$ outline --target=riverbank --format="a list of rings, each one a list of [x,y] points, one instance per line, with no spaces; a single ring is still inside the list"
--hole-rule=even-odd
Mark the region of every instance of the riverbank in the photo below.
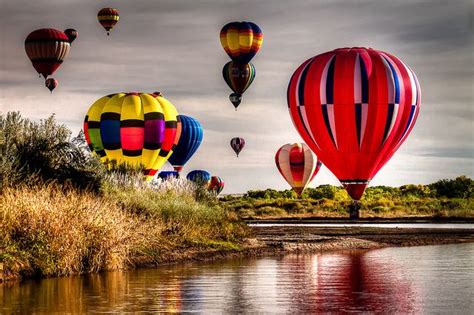
[[[249,227],[248,235],[243,241],[225,244],[216,243],[214,247],[207,244],[188,246],[175,247],[169,250],[163,250],[158,254],[151,256],[143,255],[134,257],[132,262],[126,266],[107,269],[112,270],[142,268],[151,268],[163,265],[180,264],[194,262],[225,260],[240,257],[254,257],[282,255],[290,253],[321,252],[345,250],[374,249],[389,247],[397,247],[468,243],[474,243],[474,229],[452,228],[454,229],[420,228],[389,228],[367,227],[326,227],[315,224],[314,226],[287,226],[283,225],[269,226],[255,224]],[[3,272],[5,268],[0,268],[2,272],[2,280],[7,281],[11,280],[15,281],[21,280],[20,276]]]
[[[402,229],[363,227],[342,227],[332,228],[316,226],[271,226],[251,226],[251,236],[245,240],[240,251],[236,252],[232,251],[207,253],[197,253],[188,260],[206,261],[243,256],[254,256],[273,255],[300,252],[320,252],[344,250],[371,249],[390,247],[399,247],[467,243],[474,243],[474,229],[446,229],[412,228]]]

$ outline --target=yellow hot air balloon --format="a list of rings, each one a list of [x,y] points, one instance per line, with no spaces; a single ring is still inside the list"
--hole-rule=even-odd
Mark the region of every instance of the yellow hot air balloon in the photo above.
[[[159,93],[118,93],[102,97],[92,104],[85,118],[84,125],[84,131],[87,142],[91,150],[97,154],[103,162],[115,161],[119,164],[128,164],[134,166],[142,165],[145,169],[146,180],[151,180],[168,159],[177,143],[181,133],[181,127],[176,108]]]

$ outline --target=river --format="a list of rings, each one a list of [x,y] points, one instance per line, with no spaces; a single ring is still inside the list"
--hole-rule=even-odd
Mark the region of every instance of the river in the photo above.
[[[239,312],[252,313],[366,312],[385,313],[425,313],[474,314],[474,243],[465,244],[361,250],[315,254],[290,254],[276,257],[244,258],[212,263],[196,263],[124,272],[111,272],[82,276],[26,281],[20,284],[0,286],[0,313],[20,312],[25,313],[108,313],[118,313],[143,311],[219,313]]]

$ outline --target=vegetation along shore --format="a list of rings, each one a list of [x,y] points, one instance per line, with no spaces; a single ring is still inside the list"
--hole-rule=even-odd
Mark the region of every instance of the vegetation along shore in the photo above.
[[[279,192],[272,190],[249,192],[241,197],[227,196],[219,199],[202,188],[182,179],[175,179],[149,184],[144,183],[139,171],[122,167],[105,168],[87,150],[81,137],[72,138],[69,130],[55,121],[54,116],[39,122],[32,122],[15,113],[0,116],[0,267],[3,280],[33,277],[48,277],[149,266],[188,260],[213,259],[238,255],[254,255],[299,250],[326,250],[433,244],[437,243],[474,241],[472,230],[423,231],[417,230],[391,232],[387,229],[338,229],[308,228],[289,229],[282,227],[265,228],[246,226],[244,219],[301,216],[305,217],[334,218],[347,216],[347,205],[350,201],[341,188],[325,185],[305,191],[301,199],[290,191]],[[397,188],[387,187],[373,187],[368,189],[362,203],[362,217],[426,216],[430,217],[473,218],[472,180],[463,176],[453,180],[443,180],[430,185],[408,185]]]

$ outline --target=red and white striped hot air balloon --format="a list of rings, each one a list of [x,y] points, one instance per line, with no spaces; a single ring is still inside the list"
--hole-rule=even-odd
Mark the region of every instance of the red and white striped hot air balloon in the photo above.
[[[48,76],[53,74],[59,67],[61,65],[68,54],[70,49],[70,40],[66,34],[58,30],[50,28],[36,30],[30,33],[25,40],[25,51],[36,71],[46,79]]]
[[[305,61],[295,72],[290,81],[287,95],[290,115],[296,128],[304,140],[323,163],[341,182],[353,200],[359,201],[368,183],[393,155],[408,136],[416,121],[420,106],[420,88],[415,73],[397,57],[385,52],[369,48],[356,48],[337,49],[316,56]]]
[[[275,162],[277,167],[281,174],[297,194],[301,195],[303,191],[319,171],[321,164],[314,155],[306,144],[302,143],[295,143],[293,144],[285,144],[278,150],[275,156]]]

